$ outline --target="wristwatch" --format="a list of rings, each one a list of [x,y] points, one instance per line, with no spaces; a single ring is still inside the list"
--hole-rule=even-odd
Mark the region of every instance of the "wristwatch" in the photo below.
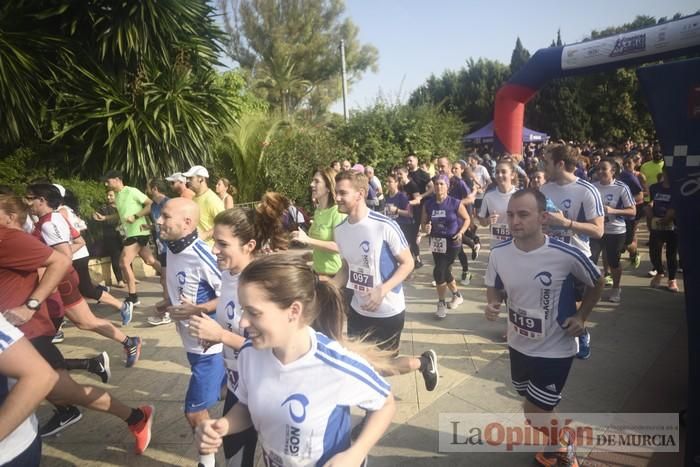
[[[31,310],[35,311],[39,310],[41,302],[37,299],[29,298],[25,304],[25,306]]]

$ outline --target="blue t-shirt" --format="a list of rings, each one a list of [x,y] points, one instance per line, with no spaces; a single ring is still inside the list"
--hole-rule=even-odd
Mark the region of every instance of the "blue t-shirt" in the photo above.
[[[461,201],[448,195],[442,202],[438,202],[435,196],[427,198],[425,205],[425,211],[427,215],[427,220],[432,223],[430,237],[445,238],[450,239],[458,232],[463,221],[458,215],[458,211]],[[458,239],[457,244],[462,242]]]
[[[634,198],[636,196],[643,191],[641,184],[638,178],[635,174],[631,172],[626,170],[622,170],[616,179],[626,184]]]

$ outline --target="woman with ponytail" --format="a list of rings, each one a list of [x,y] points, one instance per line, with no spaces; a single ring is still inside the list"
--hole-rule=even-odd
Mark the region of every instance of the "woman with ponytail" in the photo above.
[[[361,465],[370,450],[388,428],[395,411],[394,401],[389,385],[377,372],[383,366],[382,358],[372,359],[372,363],[346,347],[363,348],[363,344],[352,344],[341,339],[344,315],[342,295],[332,283],[322,280],[301,257],[285,254],[263,256],[248,264],[240,275],[238,295],[242,314],[239,324],[249,338],[241,347],[238,358],[238,382],[234,393],[239,400],[223,418],[202,422],[196,430],[197,444],[201,454],[215,453],[226,435],[242,432],[252,425],[258,433],[266,465]],[[350,443],[350,406],[357,406],[369,412],[361,432],[354,443]],[[386,359],[385,370],[390,371],[390,360]]]

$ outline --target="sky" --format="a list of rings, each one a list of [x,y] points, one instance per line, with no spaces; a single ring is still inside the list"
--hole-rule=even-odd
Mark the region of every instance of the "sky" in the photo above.
[[[587,0],[575,2],[567,0],[516,1],[512,0],[346,0],[346,15],[359,27],[359,42],[373,44],[379,50],[378,73],[368,72],[351,87],[348,97],[349,110],[371,106],[379,95],[391,102],[403,101],[432,74],[439,76],[447,69],[457,70],[464,66],[467,59],[483,57],[509,64],[517,36],[531,54],[541,48],[549,46],[560,28],[563,43],[570,44],[582,41],[593,29],[600,30],[630,22],[638,15],[669,18],[678,12],[687,15],[700,10],[700,0]],[[342,113],[342,99],[331,108],[334,112]]]

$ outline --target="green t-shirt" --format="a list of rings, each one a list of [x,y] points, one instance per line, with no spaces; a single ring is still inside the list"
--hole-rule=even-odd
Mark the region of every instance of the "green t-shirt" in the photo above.
[[[647,186],[650,186],[659,182],[658,179],[658,175],[662,173],[664,166],[664,162],[663,160],[656,162],[652,160],[645,163],[640,167],[640,171],[646,179]],[[650,199],[648,194],[646,194],[644,199],[648,202]]]
[[[143,217],[138,218],[132,223],[127,223],[125,219],[130,216],[134,215],[144,208],[144,202],[148,199],[146,195],[136,188],[126,186],[115,195],[115,202],[121,223],[125,231],[126,237],[147,236],[151,234],[149,229],[142,229],[142,226],[147,225],[147,219]]]
[[[309,230],[309,236],[315,239],[325,241],[334,241],[334,228],[346,218],[346,215],[339,212],[337,206],[333,206],[325,209],[317,209],[314,215],[313,222]],[[342,263],[341,258],[339,254],[317,249],[313,249],[313,268],[318,274],[332,275],[336,274],[340,268]]]
[[[208,189],[202,194],[194,197],[193,201],[198,205],[200,213],[200,219],[197,227],[200,232],[212,230],[214,225],[214,219],[218,213],[224,210],[224,204],[220,197],[210,189]],[[213,239],[206,240],[206,244],[213,245]]]

